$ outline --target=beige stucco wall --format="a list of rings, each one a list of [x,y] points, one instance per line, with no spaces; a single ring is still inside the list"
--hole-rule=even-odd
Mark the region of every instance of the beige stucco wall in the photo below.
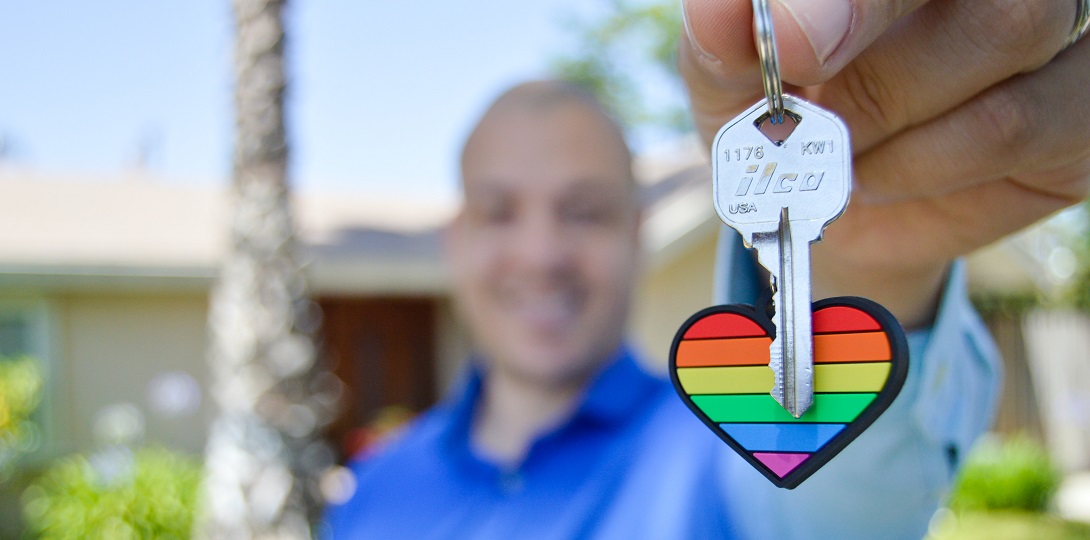
[[[437,395],[441,398],[451,390],[452,385],[457,383],[465,368],[472,346],[471,340],[464,326],[460,323],[456,309],[451,299],[442,299],[438,302],[436,330],[437,358],[436,372]]]
[[[207,291],[200,289],[168,292],[143,290],[105,290],[89,292],[55,291],[31,295],[47,308],[51,339],[50,353],[54,380],[49,407],[55,434],[51,445],[56,453],[92,450],[96,444],[93,427],[97,415],[107,406],[120,403],[133,404],[144,415],[145,441],[200,453],[212,408],[207,394],[206,335]],[[664,370],[669,347],[676,329],[694,312],[710,305],[716,235],[706,234],[673,253],[669,260],[650,261],[636,292],[629,334],[632,342],[651,365]],[[469,349],[469,341],[449,301],[440,301],[437,321],[438,375],[440,393],[458,377]],[[183,372],[195,378],[202,388],[201,405],[192,415],[168,416],[156,412],[149,398],[149,384],[155,376],[166,372]],[[0,290],[0,298],[10,295]]]
[[[159,292],[143,290],[111,290],[89,292],[53,291],[21,296],[16,305],[44,306],[51,343],[48,350],[52,383],[47,399],[51,438],[43,456],[93,450],[97,444],[94,429],[96,418],[105,407],[123,403],[135,406],[144,418],[144,441],[197,453],[202,451],[213,408],[207,394],[208,371],[205,364],[207,340],[206,323],[208,304],[207,291]],[[450,301],[440,300],[437,321],[438,383],[440,396],[460,372],[469,349],[467,336],[457,322]],[[201,386],[201,404],[195,412],[181,416],[165,415],[156,411],[149,396],[149,384],[156,376],[167,372],[181,372],[193,377]],[[0,303],[13,304],[11,291],[0,290]]]
[[[695,312],[711,305],[712,297],[712,277],[714,265],[716,237],[713,228],[710,233],[693,242],[669,260],[647,269],[636,292],[633,315],[630,324],[630,339],[642,351],[642,358],[660,370],[665,371],[670,347],[675,333],[682,323]]]
[[[183,372],[196,379],[204,389],[207,378],[205,363],[207,296],[203,293],[156,294],[121,293],[73,294],[55,298],[51,303],[56,313],[62,370],[60,405],[55,411],[66,428],[65,444],[72,449],[85,450],[95,447],[93,425],[97,414],[105,407],[119,403],[130,403],[143,413],[146,441],[195,452],[203,450],[206,426],[211,408],[206,394],[202,391],[200,406],[194,413],[176,416],[156,412],[149,397],[149,384],[155,376],[167,372]]]

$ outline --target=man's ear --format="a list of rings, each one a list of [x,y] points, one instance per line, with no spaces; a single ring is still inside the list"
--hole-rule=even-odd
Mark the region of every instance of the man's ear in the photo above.
[[[635,255],[634,266],[634,273],[638,281],[645,271],[647,254],[645,251],[646,248],[643,236],[645,220],[645,216],[644,207],[640,204],[635,211],[635,216],[633,222],[633,229],[631,233],[634,246]]]
[[[643,247],[642,233],[645,219],[645,214],[643,206],[639,205],[635,210],[631,233],[633,240],[635,243],[638,251],[642,251]]]
[[[440,231],[440,239],[443,262],[449,270],[453,270],[459,259],[462,254],[463,247],[464,225],[465,220],[464,209],[460,209],[453,217]]]

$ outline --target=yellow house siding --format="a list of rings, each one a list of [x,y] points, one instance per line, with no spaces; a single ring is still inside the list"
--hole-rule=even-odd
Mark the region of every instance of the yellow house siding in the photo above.
[[[665,371],[669,349],[676,331],[687,318],[697,311],[711,305],[712,297],[712,277],[715,259],[716,236],[714,232],[705,235],[669,261],[647,270],[636,292],[633,315],[630,325],[631,340],[638,346],[644,360],[657,369]]]
[[[210,417],[205,360],[207,299],[205,294],[172,294],[168,295],[111,293],[66,295],[57,302],[63,314],[62,323],[67,381],[64,386],[68,391],[64,423],[68,428],[69,446],[82,449],[94,448],[96,444],[93,428],[97,413],[109,405],[125,402],[135,405],[144,415],[145,441],[195,452],[203,451],[206,423]],[[182,371],[193,377],[202,385],[201,407],[191,415],[172,417],[154,411],[149,398],[149,384],[155,376],[170,371]]]

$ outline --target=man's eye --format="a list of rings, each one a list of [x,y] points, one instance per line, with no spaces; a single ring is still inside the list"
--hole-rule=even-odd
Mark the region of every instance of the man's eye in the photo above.
[[[502,224],[510,222],[514,216],[514,211],[509,205],[489,205],[477,209],[474,213],[480,222],[486,224]]]
[[[571,222],[581,224],[603,224],[609,222],[612,216],[610,208],[598,205],[575,205],[565,209],[563,214],[566,219]]]
[[[486,216],[486,221],[495,224],[501,224],[510,222],[513,217],[513,212],[506,210],[497,210],[489,212]]]

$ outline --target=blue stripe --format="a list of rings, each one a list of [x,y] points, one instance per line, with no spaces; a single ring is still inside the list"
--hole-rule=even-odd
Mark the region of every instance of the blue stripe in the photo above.
[[[794,423],[721,423],[720,427],[748,451],[816,452],[830,440],[843,430],[847,424]]]

